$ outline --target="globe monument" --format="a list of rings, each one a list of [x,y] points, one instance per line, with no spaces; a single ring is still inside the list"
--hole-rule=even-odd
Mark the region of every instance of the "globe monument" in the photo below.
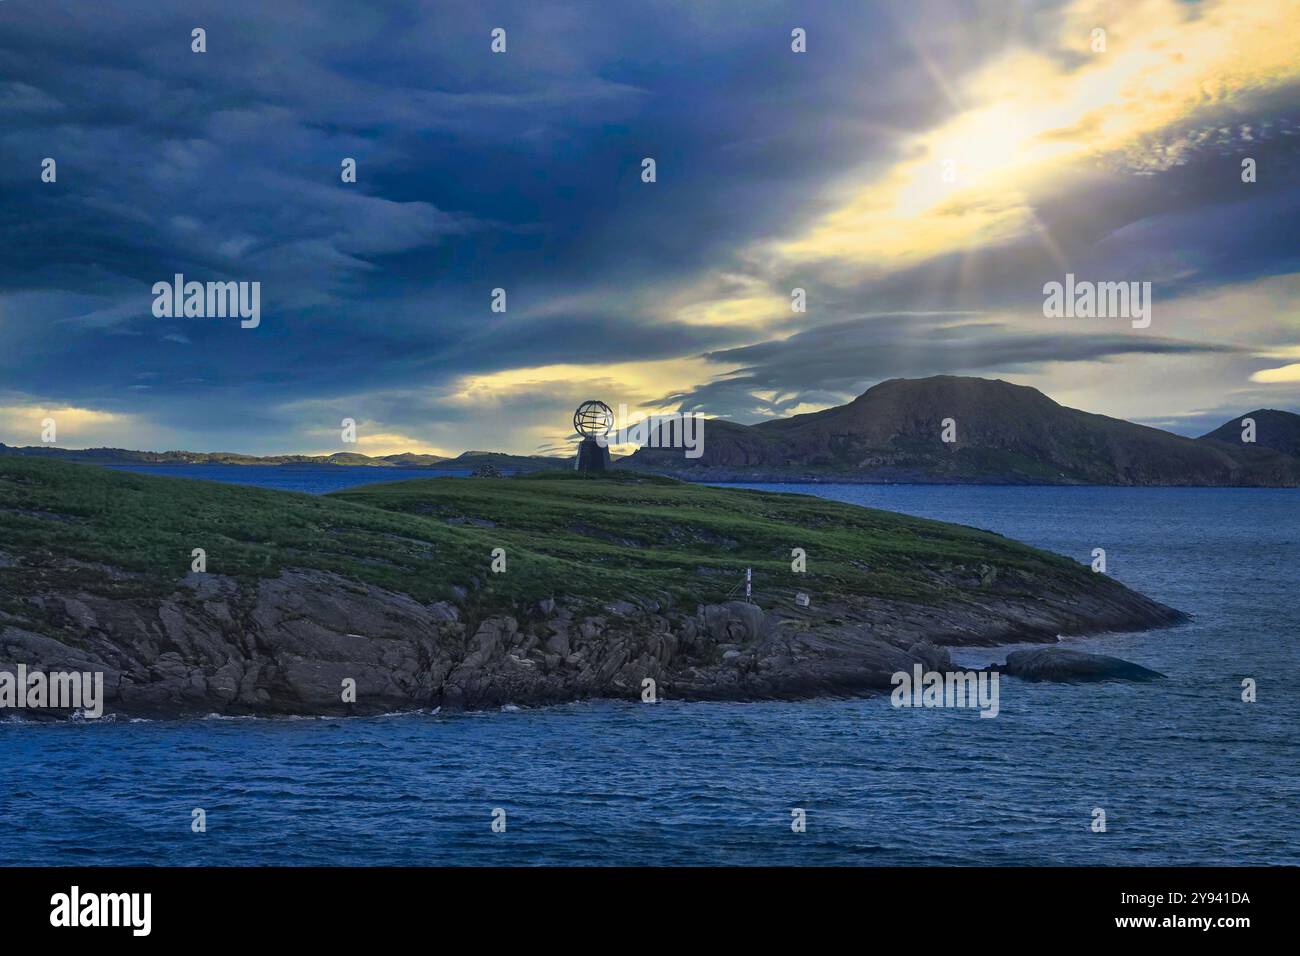
[[[581,439],[575,459],[575,470],[582,472],[601,472],[609,469],[610,459],[608,448],[603,440],[615,423],[612,409],[600,400],[588,400],[579,405],[573,416],[573,427]]]

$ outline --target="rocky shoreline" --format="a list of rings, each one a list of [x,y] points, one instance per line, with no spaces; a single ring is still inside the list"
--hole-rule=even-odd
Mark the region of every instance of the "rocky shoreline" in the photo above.
[[[646,598],[594,607],[547,599],[517,614],[475,615],[472,592],[460,601],[426,602],[318,570],[289,569],[253,584],[220,575],[191,573],[165,598],[128,598],[76,591],[41,593],[28,598],[57,633],[33,631],[11,615],[0,615],[0,669],[104,672],[105,712],[150,717],[225,715],[361,715],[430,709],[466,710],[554,704],[594,698],[641,700],[649,678],[659,700],[765,700],[888,692],[891,674],[920,663],[928,669],[947,669],[950,646],[1054,641],[1060,635],[1143,629],[1174,624],[1184,616],[1117,584],[1084,594],[1046,590],[1027,598],[1024,581],[966,600],[921,604],[860,598],[822,606],[767,608],[739,601],[677,609]],[[343,702],[342,687],[355,680],[356,702]]]
[[[949,668],[949,646],[1055,642],[1059,635],[1146,629],[1176,623],[1182,615],[1079,563],[985,531],[799,495],[719,489],[636,475],[403,480],[317,496],[11,457],[0,463],[0,672],[102,675],[104,712],[150,717],[368,714],[549,705],[589,699],[765,700],[886,692],[898,671]],[[749,579],[754,603],[732,599]]]

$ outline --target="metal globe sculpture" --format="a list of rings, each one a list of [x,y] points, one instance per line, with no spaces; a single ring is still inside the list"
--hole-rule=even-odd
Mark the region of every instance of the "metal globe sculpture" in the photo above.
[[[573,418],[573,424],[575,431],[585,439],[603,437],[608,434],[614,423],[614,415],[612,409],[602,401],[594,400],[589,400],[582,403],[575,411]]]
[[[574,463],[575,470],[582,472],[599,472],[607,470],[610,463],[609,451],[603,440],[614,425],[614,414],[611,408],[602,401],[589,400],[582,403],[575,411],[573,417],[573,428],[582,437]]]

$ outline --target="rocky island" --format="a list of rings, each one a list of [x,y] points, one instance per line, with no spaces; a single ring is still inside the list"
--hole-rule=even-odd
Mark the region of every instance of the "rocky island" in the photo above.
[[[640,699],[648,678],[661,699],[769,699],[889,691],[891,674],[917,664],[943,669],[950,646],[1056,640],[1057,636],[1175,624],[1182,615],[1074,561],[983,531],[796,495],[708,487],[620,471],[598,479],[550,472],[512,478],[433,478],[377,484],[321,496],[120,472],[50,459],[0,457],[0,670],[103,671],[107,712],[150,716],[361,714],[430,708],[475,709],[602,698]],[[752,569],[753,602],[743,600],[745,569]],[[341,687],[355,681],[355,701],[345,701]]]

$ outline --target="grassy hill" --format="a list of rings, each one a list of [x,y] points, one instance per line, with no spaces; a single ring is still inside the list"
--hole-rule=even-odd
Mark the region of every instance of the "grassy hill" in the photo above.
[[[126,473],[62,462],[14,457],[0,460],[0,551],[22,556],[22,565],[0,566],[3,600],[11,605],[32,587],[60,585],[119,591],[167,591],[189,570],[193,548],[206,550],[208,571],[247,579],[272,577],[288,566],[319,569],[430,601],[477,582],[479,601],[500,608],[559,594],[604,601],[634,594],[669,594],[694,601],[719,600],[733,592],[745,567],[754,567],[757,591],[764,595],[802,590],[927,601],[960,585],[940,583],[939,572],[959,568],[1021,569],[1083,587],[1093,587],[1096,577],[1076,563],[985,532],[802,496],[714,488],[631,474],[591,480],[566,473],[505,479],[424,479],[371,485],[321,497],[218,483]],[[808,552],[808,574],[791,573],[791,548]],[[508,573],[490,573],[491,552],[506,548]],[[133,573],[126,580],[107,572],[109,567]],[[979,574],[971,570],[970,590],[979,591]]]
[[[432,478],[366,486],[322,496],[124,472],[42,458],[0,457],[0,669],[101,670],[111,706],[133,714],[379,713],[426,707],[481,708],[510,703],[545,704],[597,697],[635,699],[646,676],[681,699],[771,699],[880,690],[900,668],[947,666],[945,644],[1053,641],[1058,634],[1153,627],[1175,622],[1179,614],[1076,562],[986,532],[801,496],[716,488],[626,473],[588,479],[568,472],[505,478]],[[754,603],[741,601],[745,568],[754,569]],[[808,573],[792,572],[791,549],[805,549]],[[206,551],[206,573],[190,572],[194,548]],[[359,699],[342,701],[339,688],[354,679]],[[497,547],[506,554],[506,573],[490,570]],[[796,590],[812,595],[810,607],[794,601]]]

